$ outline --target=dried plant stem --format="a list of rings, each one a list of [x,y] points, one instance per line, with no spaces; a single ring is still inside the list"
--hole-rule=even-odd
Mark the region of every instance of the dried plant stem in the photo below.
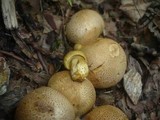
[[[30,66],[35,66],[33,64],[29,62],[24,60],[13,53],[1,50],[0,49],[0,53],[3,54],[4,54],[8,56],[12,57],[17,60],[22,62]]]
[[[9,29],[13,29],[18,27],[18,24],[16,15],[15,4],[14,0],[1,0],[1,4],[3,16],[4,23],[6,28]]]

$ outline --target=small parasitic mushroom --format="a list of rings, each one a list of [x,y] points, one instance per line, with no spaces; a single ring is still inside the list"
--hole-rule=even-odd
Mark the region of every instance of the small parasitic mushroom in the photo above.
[[[84,117],[84,120],[128,120],[127,116],[118,108],[110,105],[103,105],[105,106],[100,106],[94,109],[90,112]]]
[[[93,43],[96,39],[102,32],[104,28],[104,23],[103,19],[99,13],[93,10],[87,9],[83,9],[73,15],[70,20],[66,26],[66,35],[69,41],[71,41],[73,43],[84,44],[82,45]]]
[[[88,78],[93,84],[95,88],[107,88],[116,85],[122,78],[125,72],[127,64],[126,56],[124,51],[120,45],[118,43],[111,39],[103,38],[98,38],[96,42],[92,44],[86,45],[81,48],[81,50],[85,55],[86,56],[90,72],[88,76]]]
[[[20,102],[16,110],[15,117],[16,120],[75,120],[75,114],[74,109],[72,105],[65,96],[64,96],[59,92],[48,87],[43,87],[36,89],[30,93],[27,94]]]
[[[73,81],[69,73],[69,71],[62,71],[54,74],[50,79],[48,83],[48,86],[58,91],[66,97],[71,102],[74,107],[76,112],[76,116],[80,116],[84,114],[90,110],[94,104],[95,103],[96,95],[94,87],[90,81],[88,80],[87,79],[81,82]]]
[[[81,81],[85,80],[89,73],[89,69],[87,64],[87,60],[85,56],[82,51],[76,50],[72,51],[71,51],[65,55],[64,60],[64,66],[71,71],[70,72],[70,73],[73,80]]]

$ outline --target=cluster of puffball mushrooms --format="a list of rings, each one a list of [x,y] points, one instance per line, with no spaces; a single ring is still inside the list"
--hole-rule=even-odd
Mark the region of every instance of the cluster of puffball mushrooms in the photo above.
[[[15,119],[18,120],[80,120],[81,118],[84,120],[128,120],[127,116],[118,108],[114,106],[110,105],[105,105],[93,108],[96,100],[96,93],[95,88],[97,89],[108,88],[117,84],[122,78],[125,72],[127,64],[126,56],[124,51],[120,45],[115,41],[111,39],[105,38],[99,38],[104,28],[104,23],[103,19],[96,11],[88,9],[84,9],[74,14],[69,21],[66,26],[66,35],[69,41],[75,44],[74,49],[66,54],[64,58],[64,65],[67,70],[57,72],[49,79],[48,86],[40,87],[29,93],[20,101],[17,107],[15,114]]]

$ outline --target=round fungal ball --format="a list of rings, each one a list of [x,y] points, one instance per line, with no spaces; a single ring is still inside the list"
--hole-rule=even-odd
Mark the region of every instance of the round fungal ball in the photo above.
[[[84,46],[81,48],[82,52],[86,55],[88,62],[88,64],[90,71],[88,78],[91,81],[95,88],[107,88],[116,85],[122,78],[125,72],[127,64],[126,56],[124,51],[120,45],[116,42],[113,40],[105,38],[98,38],[96,42],[92,44]]]
[[[75,114],[74,109],[72,105],[68,100],[67,98],[57,91],[52,89],[53,88],[46,87],[42,87],[37,89],[27,94],[20,102],[16,110],[15,117],[16,120],[74,120],[75,118]]]
[[[90,110],[94,104],[95,103],[96,95],[94,87],[90,81],[88,80],[87,79],[81,82],[73,81],[70,76],[69,71],[60,71],[62,72],[55,73],[50,79],[48,83],[48,86],[58,91],[68,98],[68,99],[72,104],[74,106],[75,110],[77,116],[80,116],[84,114]]]
[[[93,10],[87,9],[83,9],[73,15],[70,20],[66,26],[66,35],[69,40],[70,41],[74,43],[84,44],[88,44],[93,43],[96,39],[102,32],[104,28],[104,23],[103,19],[99,13]]]
[[[128,120],[127,116],[118,108],[110,105],[103,105],[105,106],[100,106],[94,109],[85,116],[84,120]]]

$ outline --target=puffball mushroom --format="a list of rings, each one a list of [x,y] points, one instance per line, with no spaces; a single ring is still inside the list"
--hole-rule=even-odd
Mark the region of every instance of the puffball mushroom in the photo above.
[[[104,21],[100,14],[97,12],[93,10],[87,9],[83,9],[73,15],[68,23],[67,22],[66,29],[66,35],[69,41],[73,42],[71,43],[75,43],[84,44],[82,45],[93,43],[96,39],[102,32],[104,28]]]
[[[48,83],[48,86],[58,91],[66,97],[71,102],[75,109],[77,117],[78,116],[80,116],[84,114],[90,110],[94,104],[95,103],[96,95],[94,87],[90,81],[88,80],[87,79],[81,82],[73,81],[69,73],[69,71],[62,71],[54,74],[50,79]]]
[[[75,120],[75,114],[74,109],[72,105],[65,96],[64,96],[59,92],[48,87],[41,87],[27,94],[20,102],[16,110],[15,117],[16,120]]]
[[[125,114],[118,108],[110,105],[103,105],[105,106],[100,106],[94,109],[90,112],[84,117],[84,120],[129,120]]]
[[[91,81],[95,88],[107,88],[116,85],[122,78],[125,72],[127,64],[126,56],[124,51],[123,49],[118,43],[111,39],[105,38],[99,38],[92,44],[86,45],[81,48],[81,51],[85,54],[87,59],[90,72],[88,76],[88,79]]]

